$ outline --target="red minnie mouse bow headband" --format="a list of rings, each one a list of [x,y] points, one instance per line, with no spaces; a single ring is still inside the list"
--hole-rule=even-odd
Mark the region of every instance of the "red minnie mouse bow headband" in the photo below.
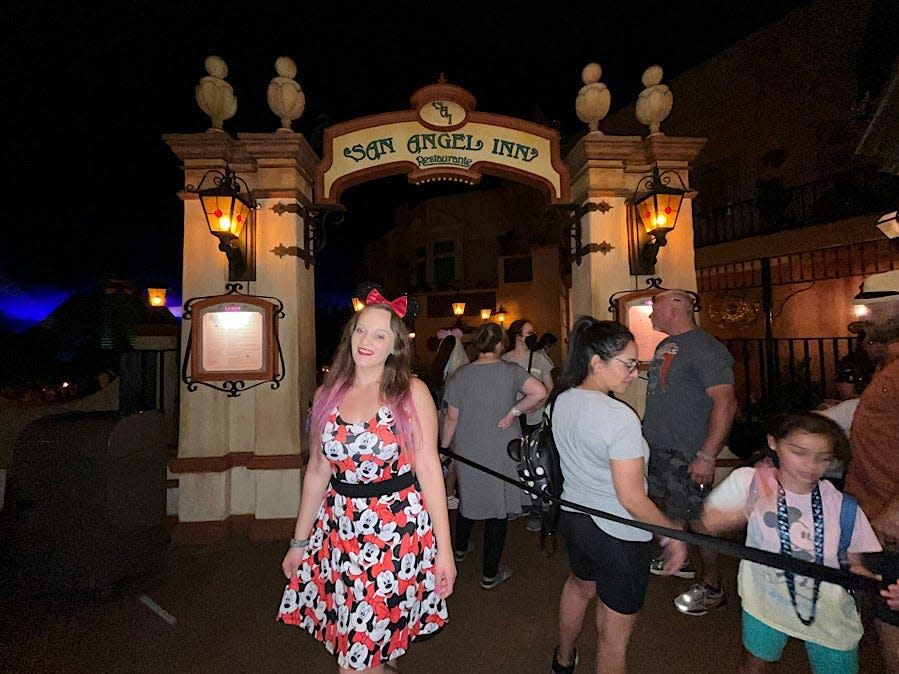
[[[408,299],[407,295],[402,295],[391,301],[387,299],[376,289],[372,289],[367,296],[365,300],[366,306],[386,304],[401,318],[405,317],[407,311]]]

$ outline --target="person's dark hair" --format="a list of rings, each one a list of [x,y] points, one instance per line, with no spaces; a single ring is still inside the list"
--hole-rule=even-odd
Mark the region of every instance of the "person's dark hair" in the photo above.
[[[498,325],[494,323],[484,323],[476,332],[473,341],[479,353],[489,353],[493,351],[497,345],[503,341],[503,329]]]
[[[837,423],[828,417],[812,412],[798,412],[775,415],[767,422],[767,432],[776,440],[781,440],[796,431],[825,436],[829,439],[835,455],[840,459],[848,460],[848,456],[842,455],[848,446],[845,434]]]
[[[628,329],[619,323],[611,321],[601,321],[589,316],[581,316],[576,321],[568,339],[568,353],[564,362],[559,382],[550,397],[551,402],[563,392],[581,384],[589,375],[589,364],[593,355],[597,355],[606,362],[612,359],[624,350],[630,342],[634,341],[634,336]]]
[[[558,338],[552,333],[547,332],[542,335],[538,341],[537,344],[538,349],[542,348],[546,349],[550,348],[558,342]]]
[[[512,322],[509,326],[507,330],[508,339],[507,350],[511,350],[515,348],[516,342],[516,337],[522,333],[524,325],[531,322],[526,318],[521,318]]]
[[[428,372],[426,382],[433,393],[435,390],[443,385],[443,373],[456,342],[456,337],[452,335],[448,335],[440,341],[438,348]]]

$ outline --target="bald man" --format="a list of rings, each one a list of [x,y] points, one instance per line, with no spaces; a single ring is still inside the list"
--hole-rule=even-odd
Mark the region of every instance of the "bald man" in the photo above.
[[[701,512],[703,500],[711,490],[714,480],[716,458],[726,442],[736,411],[732,357],[722,343],[695,324],[693,295],[683,290],[672,289],[659,292],[653,299],[653,308],[650,318],[654,329],[669,335],[657,347],[649,369],[643,433],[651,448],[648,475],[649,494],[670,517],[680,520],[697,520]],[[724,604],[726,600],[719,578],[716,552],[699,547],[702,581],[674,599],[676,609],[688,615],[700,616]],[[694,578],[697,571],[688,563],[674,574],[683,578]],[[652,573],[660,574],[665,562],[654,558],[651,568]]]

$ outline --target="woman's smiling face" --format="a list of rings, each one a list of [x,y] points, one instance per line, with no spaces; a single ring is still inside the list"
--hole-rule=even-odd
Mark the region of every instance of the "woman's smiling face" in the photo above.
[[[369,367],[383,365],[387,358],[393,351],[395,338],[390,325],[390,309],[365,308],[359,315],[351,340],[353,360],[357,367]]]

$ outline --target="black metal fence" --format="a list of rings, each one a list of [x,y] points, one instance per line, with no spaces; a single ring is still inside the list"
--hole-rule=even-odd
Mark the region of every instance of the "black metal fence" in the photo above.
[[[756,198],[713,209],[698,208],[694,215],[694,240],[697,248],[710,245],[862,215],[878,214],[895,207],[896,197],[899,192],[899,180],[892,176],[882,176],[865,169],[858,169],[844,172],[792,188],[782,187],[776,180],[758,184]]]
[[[777,411],[794,411],[814,409],[826,399],[836,398],[836,367],[840,359],[858,347],[855,337],[818,337],[812,338],[778,339],[767,340],[763,338],[723,340],[735,360],[735,382],[741,417],[750,420],[761,419]]]

